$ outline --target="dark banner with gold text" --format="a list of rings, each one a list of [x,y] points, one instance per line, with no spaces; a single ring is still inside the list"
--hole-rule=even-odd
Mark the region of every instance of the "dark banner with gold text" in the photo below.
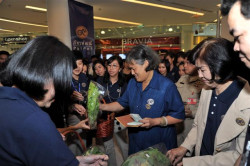
[[[95,45],[94,34],[93,13],[93,7],[73,0],[68,0],[69,11],[70,25],[71,36],[72,50],[78,50],[82,52],[84,58],[90,59],[91,55],[95,55]]]

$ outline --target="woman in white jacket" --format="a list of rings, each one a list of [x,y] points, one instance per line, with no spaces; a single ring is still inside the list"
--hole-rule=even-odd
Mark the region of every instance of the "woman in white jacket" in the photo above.
[[[199,49],[195,52],[194,56],[200,77],[208,87],[204,88],[202,91],[199,105],[195,119],[191,130],[183,143],[179,148],[173,149],[167,153],[173,165],[202,166],[227,166],[234,165],[236,160],[242,152],[245,136],[250,115],[250,102],[245,102],[250,100],[250,88],[248,82],[236,76],[236,70],[238,58],[233,51],[233,43],[225,39],[219,38],[205,40],[198,45]],[[195,156],[182,158],[185,156],[191,156],[195,148]]]

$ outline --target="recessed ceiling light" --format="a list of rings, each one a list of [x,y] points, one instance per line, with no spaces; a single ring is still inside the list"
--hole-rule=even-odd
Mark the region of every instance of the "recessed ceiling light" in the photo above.
[[[48,9],[38,7],[30,6],[26,5],[25,8],[30,9],[41,11],[46,12],[47,10]]]
[[[0,28],[0,31],[10,32],[14,32],[16,31],[5,29]]]
[[[43,25],[31,23],[24,22],[12,20],[7,19],[3,18],[0,18],[0,21],[2,21],[14,23],[28,25],[40,27],[44,27],[47,28],[48,26],[47,25]]]
[[[129,21],[114,19],[110,18],[106,18],[102,17],[94,16],[94,19],[97,20],[106,21],[120,23],[135,25],[141,25],[142,23],[133,22]],[[26,6],[26,8],[35,10],[42,11],[46,12],[47,10],[48,9],[42,8],[41,8],[33,6]]]
[[[106,21],[120,23],[128,24],[135,25],[141,25],[142,23],[133,22],[129,21],[119,20],[118,19],[106,18],[102,17],[94,16],[94,19],[97,20]]]
[[[205,14],[203,13],[194,11],[178,8],[177,8],[169,6],[157,4],[145,2],[136,0],[122,0],[122,1],[134,3],[144,5],[156,7],[165,9],[177,11],[191,14],[203,16]]]

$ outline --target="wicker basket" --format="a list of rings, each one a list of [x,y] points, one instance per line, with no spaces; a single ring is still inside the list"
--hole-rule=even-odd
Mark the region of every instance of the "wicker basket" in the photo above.
[[[99,138],[103,138],[108,137],[113,135],[114,129],[114,122],[115,114],[113,113],[109,113],[107,117],[107,120],[101,119],[98,120],[97,129],[96,137]]]

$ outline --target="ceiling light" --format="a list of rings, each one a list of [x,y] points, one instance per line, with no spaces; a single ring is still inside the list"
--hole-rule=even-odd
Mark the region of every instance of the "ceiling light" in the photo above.
[[[0,31],[10,32],[14,32],[16,31],[5,29],[1,29],[0,27]]]
[[[215,6],[220,7],[221,7],[221,4],[218,4]]]
[[[101,34],[105,34],[105,31],[103,30],[102,29]]]
[[[186,13],[198,15],[202,16],[205,14],[203,13],[202,13],[194,11],[184,9],[172,7],[170,6],[168,6],[157,4],[145,2],[140,1],[136,0],[121,0],[124,1],[133,3],[140,4],[150,6],[161,8],[168,9],[168,10],[172,10]]]
[[[169,28],[168,31],[172,32],[173,30],[173,28]]]
[[[42,8],[31,6],[27,6],[26,4],[25,8],[36,10],[46,12],[48,10],[44,8]]]
[[[142,25],[142,23],[139,23],[127,21],[114,19],[101,17],[95,16],[94,15],[94,19],[97,20],[106,21],[120,23],[135,25]],[[44,8],[41,8],[33,6],[27,6],[25,7],[31,9],[35,10],[44,11],[46,12],[48,10]]]
[[[139,23],[127,21],[114,19],[101,17],[94,16],[94,19],[97,20],[106,21],[120,23],[128,24],[135,25],[140,25],[143,23]]]
[[[40,27],[47,27],[45,28],[49,27],[47,25],[43,25],[30,23],[18,21],[6,19],[4,18],[0,18],[0,21],[2,21],[14,23],[28,25]]]

